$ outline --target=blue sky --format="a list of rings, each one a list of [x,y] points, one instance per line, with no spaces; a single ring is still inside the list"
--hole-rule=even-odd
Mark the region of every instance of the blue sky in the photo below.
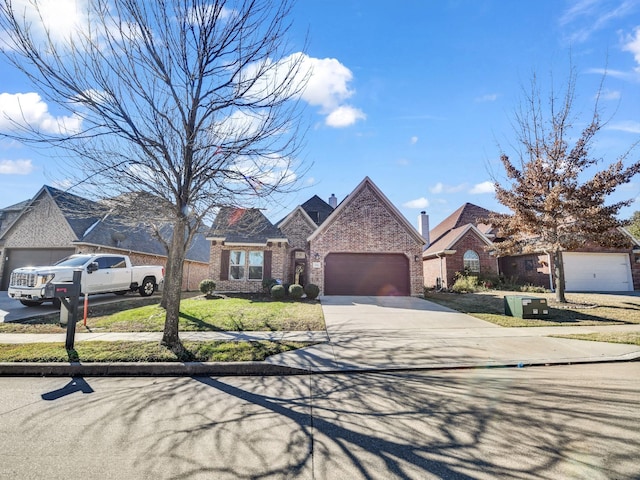
[[[501,177],[500,150],[514,155],[515,136],[512,125],[514,113],[534,71],[544,89],[551,84],[551,73],[557,89],[568,76],[570,55],[577,71],[576,124],[588,120],[603,70],[607,69],[601,105],[607,125],[599,135],[593,151],[606,167],[640,138],[640,0],[464,0],[440,1],[406,0],[395,2],[372,0],[300,0],[293,10],[292,46],[300,49],[308,32],[307,56],[314,66],[313,77],[303,97],[309,122],[304,159],[313,164],[302,181],[305,189],[282,200],[269,215],[277,221],[286,210],[317,194],[326,200],[333,192],[341,201],[365,176],[369,176],[412,223],[421,210],[429,212],[432,227],[465,202],[504,212],[495,199],[491,186],[492,175]],[[44,184],[64,184],[64,170],[48,151],[38,151],[10,142],[0,141],[0,208],[31,197]],[[0,105],[6,112],[16,94],[35,92],[18,73],[1,63]],[[640,176],[621,188],[613,199],[640,198]],[[55,111],[36,99],[33,113],[42,121],[55,119]],[[638,202],[621,213],[624,219],[640,208]],[[640,149],[629,160],[640,158]]]

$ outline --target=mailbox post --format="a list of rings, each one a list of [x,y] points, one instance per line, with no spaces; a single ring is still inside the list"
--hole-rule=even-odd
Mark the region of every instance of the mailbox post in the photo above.
[[[72,282],[56,283],[51,283],[47,285],[47,296],[52,297],[59,298],[61,302],[61,309],[66,308],[68,312],[71,312],[71,319],[67,321],[67,326],[65,347],[68,351],[74,348],[75,334],[75,329],[78,317],[78,306],[81,287],[81,281],[82,269],[75,269],[73,273],[73,278]]]

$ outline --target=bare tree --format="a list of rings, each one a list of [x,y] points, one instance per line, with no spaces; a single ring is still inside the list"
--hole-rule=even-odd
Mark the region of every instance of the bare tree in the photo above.
[[[162,344],[182,353],[178,325],[183,263],[190,240],[209,214],[221,205],[253,204],[259,199],[293,188],[302,168],[296,159],[301,143],[298,100],[308,73],[301,70],[302,53],[292,54],[286,41],[292,1],[248,0],[89,0],[81,22],[63,35],[48,26],[47,17],[37,0],[0,0],[0,27],[3,31],[3,54],[30,79],[46,99],[71,113],[66,122],[46,131],[29,126],[24,118],[16,120],[17,129],[11,134],[19,140],[55,144],[71,154],[82,185],[105,197],[118,198],[140,218],[160,232],[168,220],[171,225],[171,235],[159,235],[166,243],[168,254],[163,301],[167,311]],[[130,196],[117,194],[141,191],[149,194]]]
[[[553,275],[557,302],[566,302],[562,252],[587,245],[624,245],[629,242],[619,230],[621,223],[615,216],[621,208],[630,204],[632,199],[606,205],[607,198],[620,185],[629,182],[640,170],[640,160],[624,166],[630,154],[630,149],[604,170],[596,171],[595,166],[600,162],[591,153],[593,139],[603,126],[599,113],[597,100],[592,114],[586,126],[577,133],[574,128],[575,119],[573,110],[576,82],[576,72],[572,69],[563,95],[557,98],[552,91],[546,104],[534,77],[531,83],[531,91],[525,92],[523,104],[516,115],[515,128],[520,150],[518,161],[514,163],[505,153],[500,156],[508,181],[494,181],[497,200],[512,211],[512,215],[493,215],[490,220],[499,229],[505,240],[495,244],[498,255],[545,251],[552,255],[554,266]],[[588,180],[584,175],[592,175]]]

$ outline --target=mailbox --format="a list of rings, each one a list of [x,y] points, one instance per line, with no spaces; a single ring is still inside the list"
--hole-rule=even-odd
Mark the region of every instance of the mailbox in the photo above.
[[[527,296],[508,295],[504,297],[504,302],[505,314],[511,316],[526,319],[542,319],[549,318],[549,308],[546,300],[547,299]]]
[[[71,282],[64,282],[62,283],[50,283],[45,286],[45,296],[48,298],[65,298],[80,297],[80,284]]]

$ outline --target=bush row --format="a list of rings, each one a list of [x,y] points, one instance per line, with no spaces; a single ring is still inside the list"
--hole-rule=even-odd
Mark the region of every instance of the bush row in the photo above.
[[[320,290],[318,286],[314,284],[307,284],[304,287],[298,284],[284,285],[279,284],[275,279],[264,279],[262,283],[263,289],[270,294],[273,299],[282,299],[286,296],[296,300],[302,298],[302,296],[306,294],[306,299],[315,299],[319,294]],[[205,279],[200,282],[199,287],[200,292],[209,297],[213,296],[216,286],[215,280]]]

